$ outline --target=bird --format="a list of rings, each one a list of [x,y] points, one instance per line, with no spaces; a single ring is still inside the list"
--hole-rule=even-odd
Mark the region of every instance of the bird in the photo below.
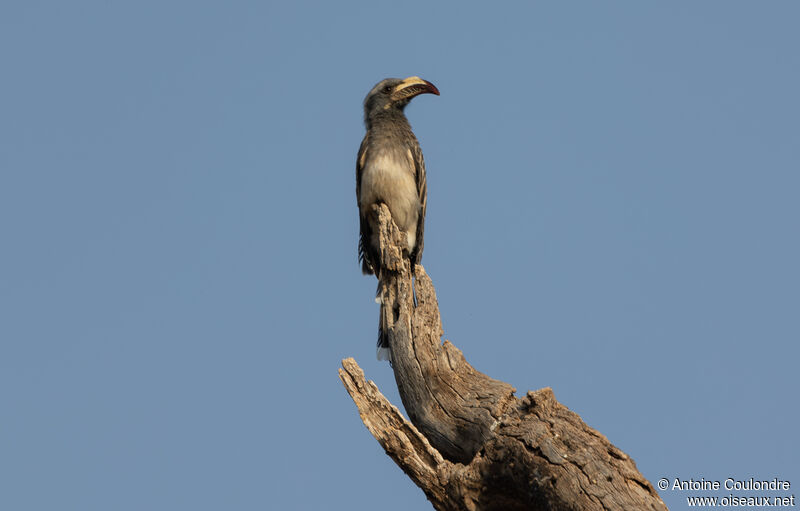
[[[403,79],[388,78],[381,81],[372,88],[364,100],[364,120],[366,131],[358,152],[356,167],[356,193],[359,212],[360,234],[358,257],[365,275],[375,274],[380,282],[383,269],[380,255],[377,217],[373,213],[373,205],[386,204],[396,225],[407,236],[403,254],[409,257],[412,270],[421,260],[424,244],[424,228],[427,199],[427,185],[424,158],[418,142],[404,113],[405,108],[413,98],[421,94],[441,94],[435,85],[416,76]],[[392,360],[381,310],[377,355],[379,360]]]

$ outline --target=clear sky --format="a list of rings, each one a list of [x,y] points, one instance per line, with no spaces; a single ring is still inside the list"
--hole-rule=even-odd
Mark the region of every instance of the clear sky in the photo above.
[[[353,356],[392,401],[400,405],[390,366],[375,360],[377,317],[373,277],[362,277],[356,259],[355,155],[363,135],[362,98],[380,78],[418,75],[436,84],[442,96],[420,96],[406,110],[427,158],[429,195],[423,263],[437,286],[445,333],[475,367],[524,391],[551,386],[557,398],[631,456],[648,479],[785,479],[800,489],[798,422],[800,314],[800,60],[800,5],[793,1],[727,2],[529,2],[491,6],[436,2],[64,2],[4,1],[0,7],[0,504],[3,510],[427,509],[425,498],[369,435],[336,375],[341,358]],[[673,509],[685,508],[685,494],[669,490],[660,494]]]

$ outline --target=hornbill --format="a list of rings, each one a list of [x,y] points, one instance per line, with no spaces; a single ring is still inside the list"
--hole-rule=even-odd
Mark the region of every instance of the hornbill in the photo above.
[[[358,252],[364,274],[375,274],[380,282],[382,271],[382,262],[380,258],[378,224],[372,206],[381,203],[386,204],[396,225],[406,236],[405,254],[409,257],[412,270],[421,260],[424,245],[423,240],[427,195],[424,159],[418,142],[404,113],[404,109],[414,97],[424,93],[439,95],[438,89],[432,83],[414,76],[405,79],[387,78],[375,85],[365,98],[364,109],[366,132],[358,153],[356,171],[356,190],[360,221],[360,238]],[[390,359],[390,352],[381,310],[381,322],[379,326],[378,359]]]

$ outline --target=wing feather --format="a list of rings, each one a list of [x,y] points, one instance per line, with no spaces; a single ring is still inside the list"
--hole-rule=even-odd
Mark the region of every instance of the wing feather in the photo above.
[[[369,132],[367,132],[360,146],[357,157],[356,168],[356,198],[359,209],[360,233],[358,247],[358,260],[362,266],[362,273],[367,274],[375,274],[373,262],[370,257],[367,245],[371,237],[371,230],[365,216],[366,212],[361,211],[361,203],[360,201],[362,176],[367,158],[367,148],[369,144]]]
[[[415,143],[411,150],[414,165],[415,177],[420,205],[420,209],[416,234],[416,244],[413,255],[411,253],[411,260],[413,264],[420,264],[424,246],[424,226],[426,213],[427,199],[427,182],[425,165],[423,155],[418,143]]]

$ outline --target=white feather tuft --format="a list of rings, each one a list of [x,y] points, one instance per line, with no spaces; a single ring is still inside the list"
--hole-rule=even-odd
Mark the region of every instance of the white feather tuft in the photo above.
[[[386,347],[378,347],[377,350],[377,360],[381,361],[384,360],[389,361],[391,364],[391,352],[390,348]]]

